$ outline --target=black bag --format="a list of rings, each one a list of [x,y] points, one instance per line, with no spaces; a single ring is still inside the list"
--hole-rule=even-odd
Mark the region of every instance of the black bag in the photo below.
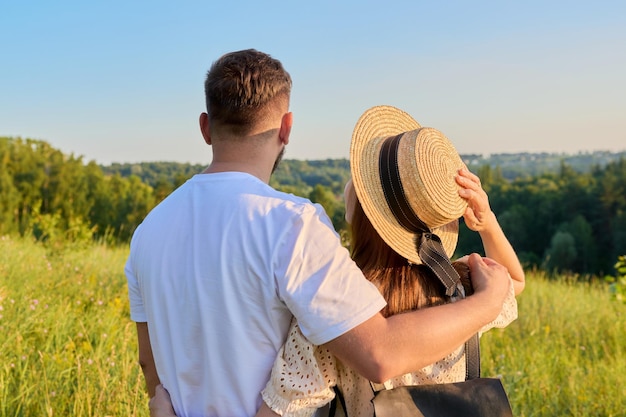
[[[435,384],[412,386],[405,386],[377,392],[373,401],[376,417],[429,417],[433,416],[442,417],[513,417],[512,411],[503,387],[499,379],[491,378],[478,378],[458,383]]]
[[[398,387],[391,389],[375,390],[374,407],[376,417],[513,417],[512,410],[506,393],[500,380],[495,378],[480,378],[480,360],[478,335],[474,335],[465,345],[466,365],[466,381],[455,383],[419,385]]]
[[[500,380],[496,378],[480,378],[480,358],[478,333],[465,343],[466,369],[466,381],[454,383],[419,385],[415,386],[403,386],[390,389],[385,389],[378,384],[371,384],[375,395],[373,401],[375,417],[513,417],[512,410],[506,393]],[[345,402],[339,389],[335,387],[336,398],[330,404],[328,409],[317,415],[337,417],[347,416]]]
[[[416,385],[418,386],[403,386],[390,389],[376,390],[377,384],[371,384],[375,394],[373,402],[376,417],[513,417],[512,410],[506,393],[500,380],[496,378],[479,378],[480,368],[478,346],[478,334],[465,344],[466,352],[466,362],[467,366],[466,381],[455,383]],[[317,416],[342,417],[347,416],[345,402],[339,388],[335,387],[336,398],[331,402],[328,409],[322,412]]]

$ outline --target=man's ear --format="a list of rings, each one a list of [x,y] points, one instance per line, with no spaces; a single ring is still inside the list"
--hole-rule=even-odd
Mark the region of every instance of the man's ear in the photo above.
[[[284,145],[287,145],[289,142],[289,138],[291,130],[293,123],[293,116],[292,112],[288,112],[283,115],[281,120],[281,124],[279,132],[279,138]]]
[[[200,116],[199,119],[200,129],[203,137],[205,141],[208,145],[211,145],[210,125],[209,119],[207,113],[203,112]]]

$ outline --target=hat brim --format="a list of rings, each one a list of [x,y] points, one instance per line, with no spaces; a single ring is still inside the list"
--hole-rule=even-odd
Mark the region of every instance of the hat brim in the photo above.
[[[388,138],[402,133],[416,130],[421,128],[420,124],[407,113],[392,106],[376,106],[366,111],[359,119],[353,132],[350,151],[350,159],[352,178],[357,196],[367,217],[381,237],[392,249],[412,263],[421,264],[416,242],[416,234],[405,229],[396,219],[387,204],[380,182],[378,159],[383,141]],[[431,231],[439,237],[448,256],[452,257],[458,241],[458,219],[460,215],[453,220],[435,227],[431,227]]]

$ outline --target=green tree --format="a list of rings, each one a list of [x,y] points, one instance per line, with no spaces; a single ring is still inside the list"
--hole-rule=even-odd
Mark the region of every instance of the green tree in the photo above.
[[[323,185],[317,184],[313,188],[308,197],[313,203],[321,204],[324,208],[327,214],[331,217],[334,211],[335,207],[335,197],[329,189]]]
[[[82,158],[76,158],[72,155],[67,156],[56,150],[50,150],[46,159],[46,180],[43,185],[42,190],[43,207],[42,212],[60,214],[62,228],[68,228],[70,223],[88,220],[89,209],[88,192],[88,183]]]
[[[335,196],[330,189],[320,184],[317,184],[310,193],[308,197],[313,203],[317,203],[321,205],[324,209],[333,222],[335,230],[339,230],[344,224],[335,224],[335,222],[341,220],[335,214],[338,209],[339,204]]]
[[[111,187],[111,177],[105,177],[103,170],[94,162],[92,161],[85,166],[85,177],[87,185],[87,198],[89,210],[87,216],[89,225],[94,228],[94,233],[97,238],[104,239],[110,243],[115,242],[116,228],[114,224],[116,205],[114,201],[115,196],[113,195]]]
[[[42,201],[41,190],[46,180],[45,163],[45,150],[49,145],[41,141],[16,139],[11,148],[11,157],[6,167],[13,177],[13,183],[21,197],[20,201],[17,208],[17,226],[20,233],[24,233],[30,229],[31,215],[35,209],[39,212]]]
[[[576,255],[570,266],[573,272],[584,273],[597,270],[596,260],[597,258],[597,246],[594,239],[591,226],[582,215],[576,215],[572,220],[564,224],[560,227],[560,231],[571,235],[574,240],[574,246],[576,250]]]
[[[110,190],[112,198],[112,217],[111,221],[112,229],[117,239],[123,241],[129,240],[135,229],[154,206],[155,204],[152,187],[142,182],[140,178],[134,175],[127,178],[123,178],[118,175],[115,175],[110,178]]]
[[[20,204],[20,193],[14,185],[12,172],[10,171],[11,149],[12,145],[7,138],[0,138],[0,234],[18,232],[18,212]]]
[[[626,211],[620,211],[617,215],[612,223],[612,239],[614,259],[622,254],[626,254]]]
[[[497,216],[499,222],[505,234],[513,247],[518,253],[518,257],[523,265],[532,266],[538,266],[537,263],[540,259],[531,252],[527,251],[522,251],[521,248],[527,248],[531,246],[530,240],[535,238],[534,231],[528,226],[533,224],[533,215],[529,207],[519,204],[515,204],[501,214]]]
[[[494,186],[501,186],[506,183],[506,181],[503,176],[501,167],[497,165],[494,169],[489,165],[483,165],[477,170],[476,174],[480,179],[483,189],[489,194]]]
[[[548,271],[560,272],[565,271],[572,271],[572,270],[577,254],[574,237],[570,233],[558,231],[554,235],[551,240],[549,248],[546,252],[545,261],[545,266]]]

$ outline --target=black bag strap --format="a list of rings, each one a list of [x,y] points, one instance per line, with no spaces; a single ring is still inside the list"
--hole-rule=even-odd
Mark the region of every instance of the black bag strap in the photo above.
[[[474,379],[480,377],[481,370],[480,367],[480,354],[479,337],[477,333],[469,339],[465,344],[466,370],[466,380]]]
[[[339,389],[336,384],[333,388],[335,395],[331,402],[320,408],[318,410],[315,415],[317,417],[347,417],[347,410],[344,397]]]

